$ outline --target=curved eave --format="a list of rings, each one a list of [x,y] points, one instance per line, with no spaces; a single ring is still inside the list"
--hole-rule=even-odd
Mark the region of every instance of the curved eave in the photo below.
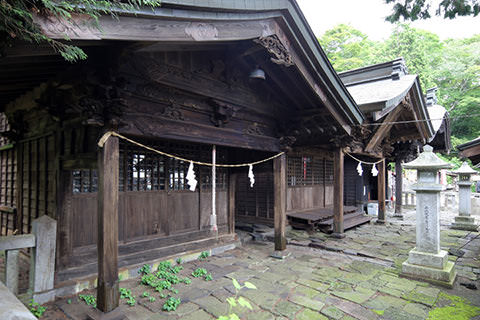
[[[134,12],[118,11],[119,14],[154,19],[162,18],[181,21],[195,21],[202,22],[211,21],[232,23],[236,22],[262,20],[275,20],[282,29],[291,44],[298,52],[300,58],[314,78],[326,96],[327,100],[333,105],[334,111],[339,114],[341,118],[337,120],[348,133],[351,127],[361,124],[364,120],[364,116],[334,70],[295,0],[275,0],[263,1],[241,0],[163,0],[161,8],[141,8]],[[100,35],[97,40],[108,39],[108,35]],[[318,89],[312,86],[311,90],[317,93]],[[233,34],[231,40],[239,40]],[[252,39],[259,36],[251,36]],[[131,38],[127,40],[137,40]]]

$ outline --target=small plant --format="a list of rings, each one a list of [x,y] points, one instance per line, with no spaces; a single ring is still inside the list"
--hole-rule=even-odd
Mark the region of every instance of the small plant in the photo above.
[[[176,274],[183,270],[183,266],[174,266],[176,267],[172,267],[170,271],[172,272],[170,273]]]
[[[151,273],[151,266],[147,264],[144,264],[140,269],[138,272],[138,273],[146,275]]]
[[[192,272],[192,276],[196,278],[203,277],[207,275],[207,270],[204,268],[198,268]]]
[[[171,262],[169,261],[163,261],[161,262],[160,262],[158,267],[157,270],[158,271],[169,271],[171,268]]]
[[[167,299],[163,306],[163,310],[166,311],[175,311],[180,303],[181,303],[181,300],[177,298],[171,297]]]
[[[43,314],[46,310],[47,308],[43,306],[36,302],[32,299],[30,303],[28,304],[30,308],[30,312],[37,318],[41,318]]]
[[[186,277],[180,281],[187,285],[191,284],[191,279],[187,277]]]
[[[91,307],[96,308],[96,298],[92,295],[79,295],[79,299],[84,301],[88,306],[93,306]]]
[[[161,299],[164,299],[168,296],[163,293],[161,293],[160,296]]]
[[[205,251],[201,252],[201,253],[198,258],[198,260],[202,261],[207,260],[207,259],[210,255],[210,253],[206,251]]]
[[[71,298],[70,300],[69,298],[67,301],[67,304],[71,304],[72,302]]]
[[[127,300],[126,303],[130,306],[134,306],[136,303],[136,301],[134,297],[133,297],[130,289],[122,288],[120,288],[120,297]]]
[[[153,303],[154,302],[156,301],[156,298],[152,296],[150,298],[149,296],[149,301]]]
[[[176,263],[179,265],[182,264],[183,260],[182,262],[182,257],[181,259],[180,257],[176,259]]]
[[[213,280],[212,275],[209,273],[210,274],[206,274],[204,278],[206,280],[204,281],[209,281]]]
[[[133,298],[129,298],[131,299],[128,299],[126,303],[130,306],[134,306],[136,304],[136,300]]]
[[[237,306],[245,307],[251,310],[253,310],[252,306],[248,300],[241,296],[239,297],[240,290],[244,288],[253,289],[257,289],[255,285],[249,282],[245,282],[242,287],[236,279],[232,279],[233,284],[236,292],[234,296],[226,299],[229,305],[226,316],[221,316],[216,320],[237,320],[241,319],[236,314],[232,312],[233,308]]]
[[[149,292],[145,291],[144,291],[141,296],[145,298],[150,296]]]

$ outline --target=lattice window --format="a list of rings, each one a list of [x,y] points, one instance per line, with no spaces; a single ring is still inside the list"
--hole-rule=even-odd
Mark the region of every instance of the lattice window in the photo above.
[[[98,192],[98,181],[97,170],[90,169],[88,170],[73,170],[72,173],[73,189],[73,193],[83,193]]]
[[[153,152],[126,144],[120,143],[119,166],[119,191],[150,191],[173,190],[179,191],[190,189],[186,178],[188,170],[189,163],[172,158],[168,158]],[[158,143],[144,142],[149,146],[184,158],[207,162],[211,162],[211,146],[174,143]],[[73,180],[73,193],[80,193],[97,192],[97,170],[72,170]],[[195,165],[195,171],[200,182],[199,187],[206,190],[211,189],[211,167],[201,166]],[[217,190],[226,190],[228,182],[227,168],[217,168]],[[221,148],[217,148],[217,163],[226,163],[226,151]]]
[[[334,162],[331,160],[325,160],[325,183],[328,184],[333,184],[334,180]]]
[[[287,178],[289,186],[299,186],[318,185],[323,184],[325,180],[324,175],[324,159],[322,158],[307,156],[300,157],[296,156],[289,156],[287,162]]]

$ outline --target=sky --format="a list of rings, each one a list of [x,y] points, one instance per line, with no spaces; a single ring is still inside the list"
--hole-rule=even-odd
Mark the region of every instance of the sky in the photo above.
[[[368,35],[371,40],[380,40],[388,38],[393,27],[391,23],[385,21],[385,17],[389,15],[393,5],[385,3],[385,0],[297,0],[305,16],[317,37],[319,37],[327,30],[341,23],[350,25]],[[480,32],[480,16],[474,17],[457,17],[455,20],[445,19],[436,16],[431,19],[413,22],[411,25],[416,28],[426,30],[437,34],[441,39],[454,38],[466,38]]]

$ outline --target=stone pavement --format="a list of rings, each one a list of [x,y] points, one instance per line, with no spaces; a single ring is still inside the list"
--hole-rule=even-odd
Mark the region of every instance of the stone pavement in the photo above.
[[[130,319],[140,320],[171,319],[190,319],[194,320],[215,319],[228,313],[227,298],[236,294],[231,279],[236,279],[241,283],[248,281],[256,285],[257,290],[243,289],[239,293],[252,303],[253,311],[238,307],[233,310],[242,319],[366,319],[480,319],[480,293],[474,287],[480,288],[480,233],[444,229],[441,233],[441,245],[452,254],[449,258],[457,261],[458,278],[453,289],[445,289],[430,284],[398,277],[402,262],[407,258],[408,252],[415,244],[414,213],[408,212],[403,221],[396,221],[390,218],[391,223],[385,226],[369,224],[346,232],[346,238],[338,240],[321,233],[308,234],[304,231],[292,230],[288,235],[290,243],[287,250],[291,255],[281,261],[268,256],[273,250],[273,244],[252,242],[243,247],[200,261],[183,264],[184,269],[180,273],[182,277],[188,276],[198,267],[204,268],[213,275],[213,281],[196,278],[188,285],[182,283],[175,286],[178,291],[174,296],[180,298],[182,302],[176,311],[166,312],[161,310],[166,299],[161,299],[159,293],[141,284],[139,280],[122,281],[120,287],[131,289],[136,301],[136,306],[128,306],[125,299],[121,299],[121,308]],[[57,308],[58,312],[46,318],[53,319],[63,312],[73,319],[83,319],[88,307],[76,297],[60,300],[48,306],[52,311]],[[157,298],[154,303],[140,296],[145,292]]]

